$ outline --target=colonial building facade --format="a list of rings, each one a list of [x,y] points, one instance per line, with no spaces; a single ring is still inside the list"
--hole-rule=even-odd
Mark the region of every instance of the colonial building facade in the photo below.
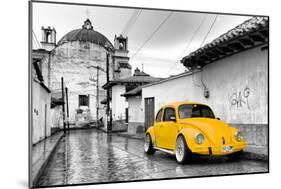
[[[49,52],[48,63],[49,74],[46,80],[51,91],[51,102],[54,106],[54,113],[52,113],[52,117],[57,123],[61,125],[61,106],[55,106],[60,105],[62,91],[61,89],[63,77],[64,85],[68,90],[67,99],[68,97],[68,108],[69,116],[65,118],[70,124],[78,127],[82,127],[98,120],[108,120],[110,105],[102,106],[100,101],[105,100],[106,105],[109,98],[109,93],[101,87],[108,82],[112,80],[131,76],[131,67],[129,63],[128,50],[128,39],[121,35],[114,38],[114,45],[102,34],[95,30],[90,20],[87,18],[81,28],[72,30],[66,34],[56,43],[56,32],[55,28],[47,27],[42,27],[42,39],[41,43],[42,49]]]

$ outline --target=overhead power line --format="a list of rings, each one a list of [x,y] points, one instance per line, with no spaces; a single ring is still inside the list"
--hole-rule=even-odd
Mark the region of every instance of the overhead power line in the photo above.
[[[199,25],[188,42],[188,44],[187,44],[182,52],[177,59],[173,64],[169,70],[167,74],[168,76],[176,64],[177,62],[178,64],[178,62],[189,47],[192,42],[199,31],[201,27],[206,19],[206,14],[201,21]]]
[[[131,16],[124,28],[122,32],[120,33],[124,36],[128,35],[128,34],[135,24],[139,17],[142,11],[143,10],[138,10],[138,9],[134,11]]]
[[[157,32],[162,26],[171,16],[173,13],[174,12],[170,12],[170,13],[158,26],[151,34],[144,42],[136,51],[131,58],[131,60],[136,56],[145,45]]]
[[[125,34],[126,35],[130,34],[129,33],[136,23],[142,11],[141,9],[138,13],[138,14],[134,22]]]
[[[209,29],[202,42],[200,45],[201,48],[202,46],[205,42],[207,38],[215,23],[218,17],[218,15],[217,13],[215,18],[216,19],[214,19],[212,24]]]
[[[128,28],[132,25],[133,20],[134,20],[138,13],[138,10],[134,10],[134,11],[131,15],[129,19],[126,24],[121,33],[123,35],[127,32]]]

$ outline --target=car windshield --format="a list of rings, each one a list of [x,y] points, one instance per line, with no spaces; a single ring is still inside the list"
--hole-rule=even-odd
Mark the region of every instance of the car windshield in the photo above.
[[[197,104],[184,104],[179,106],[179,118],[182,119],[189,118],[200,117],[211,118],[215,118],[215,117],[212,111],[208,106]]]

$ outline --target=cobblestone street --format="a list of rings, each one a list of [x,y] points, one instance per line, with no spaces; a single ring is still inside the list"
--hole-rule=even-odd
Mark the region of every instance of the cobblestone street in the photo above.
[[[114,134],[110,135],[93,129],[91,130],[80,130],[70,131],[61,141],[53,158],[43,173],[38,183],[39,186],[61,185],[70,184],[95,183],[121,181],[164,178],[179,177],[189,177],[209,175],[215,175],[228,174],[243,173],[264,172],[268,170],[267,164],[262,162],[251,160],[241,160],[234,162],[223,160],[211,160],[204,158],[195,161],[185,165],[181,165],[177,163],[174,156],[159,151],[150,157],[143,152],[143,142],[139,140],[121,137]]]

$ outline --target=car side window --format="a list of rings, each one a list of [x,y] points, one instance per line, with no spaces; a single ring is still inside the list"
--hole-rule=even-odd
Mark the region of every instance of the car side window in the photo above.
[[[156,118],[156,122],[161,122],[162,115],[163,109],[160,109],[157,114]]]
[[[163,122],[164,121],[173,121],[169,118],[172,116],[176,117],[174,116],[176,116],[175,111],[175,109],[173,108],[166,108],[164,114]]]

